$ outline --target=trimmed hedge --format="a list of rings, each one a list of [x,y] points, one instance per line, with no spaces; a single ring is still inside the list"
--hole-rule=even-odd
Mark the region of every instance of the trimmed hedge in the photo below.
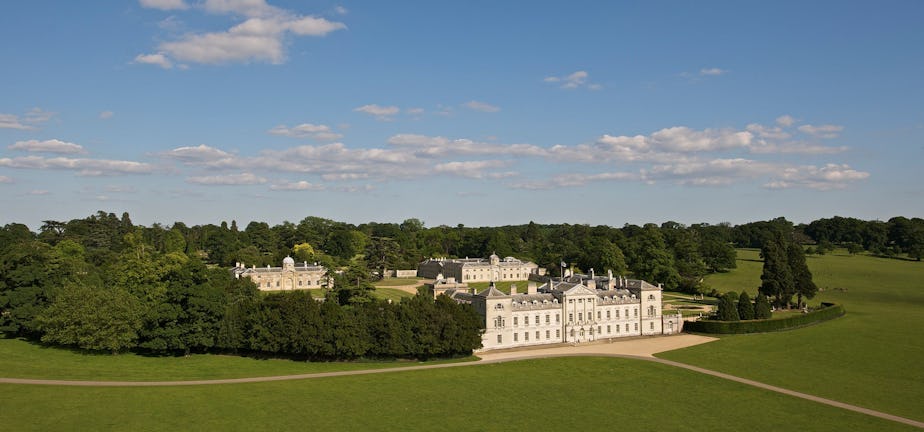
[[[732,321],[702,320],[684,323],[684,330],[691,332],[717,334],[736,334],[759,333],[786,330],[825,321],[839,317],[847,313],[842,305],[830,303],[822,303],[822,308],[808,313],[779,319],[759,320]]]

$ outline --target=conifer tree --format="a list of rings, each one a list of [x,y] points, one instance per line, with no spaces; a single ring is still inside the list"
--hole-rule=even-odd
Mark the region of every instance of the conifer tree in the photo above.
[[[755,315],[754,307],[749,296],[746,291],[742,291],[739,297],[737,307],[738,315],[741,320],[750,320],[754,319],[754,313]]]
[[[735,304],[735,300],[732,295],[725,294],[720,297],[717,312],[717,319],[721,321],[738,321],[740,318]]]
[[[808,268],[802,246],[792,241],[788,248],[788,261],[792,274],[794,285],[794,291],[797,295],[797,307],[801,308],[803,306],[802,301],[803,297],[810,299],[817,295],[818,289],[812,279],[812,274]]]
[[[756,298],[754,309],[754,315],[755,319],[768,319],[772,316],[771,307],[768,298],[763,293],[759,293]]]
[[[795,290],[792,272],[789,262],[787,245],[784,241],[781,233],[766,239],[760,253],[764,260],[763,271],[761,277],[762,282],[759,291],[769,297],[773,297],[775,303],[779,306],[788,305]]]

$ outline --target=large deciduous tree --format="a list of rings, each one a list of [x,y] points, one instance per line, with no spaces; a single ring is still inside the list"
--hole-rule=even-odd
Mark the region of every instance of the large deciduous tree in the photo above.
[[[44,332],[41,338],[43,342],[74,346],[87,350],[117,352],[131,348],[135,345],[142,322],[140,304],[136,298],[125,290],[117,287],[103,287],[78,284],[68,284],[61,289],[54,301],[37,319],[40,327]]]

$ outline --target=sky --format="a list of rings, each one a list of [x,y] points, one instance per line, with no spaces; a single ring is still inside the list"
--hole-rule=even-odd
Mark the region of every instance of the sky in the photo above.
[[[50,1],[2,2],[0,18],[0,223],[20,222],[37,229],[44,220],[70,220],[103,211],[130,214],[135,223],[295,222],[312,215],[352,223],[421,220],[427,225],[494,226],[529,223],[607,224],[750,222],[782,216],[799,223],[836,215],[872,219],[924,216],[924,2],[916,1],[702,1],[601,2],[597,1],[403,1],[129,0],[84,2]]]

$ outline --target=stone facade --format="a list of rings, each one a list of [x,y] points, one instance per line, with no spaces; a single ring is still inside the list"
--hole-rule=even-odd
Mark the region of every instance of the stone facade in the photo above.
[[[507,257],[501,260],[496,254],[492,254],[488,259],[479,258],[449,259],[444,258],[428,259],[419,264],[416,276],[430,279],[453,278],[462,283],[502,281],[516,281],[527,280],[530,274],[544,274],[544,269],[539,269],[538,265],[532,262],[524,262],[513,257]]]
[[[261,291],[285,291],[290,290],[330,288],[332,283],[326,276],[326,268],[316,264],[311,266],[306,262],[298,264],[290,257],[285,257],[282,267],[270,267],[260,268],[253,266],[249,268],[242,263],[237,263],[232,271],[236,278],[246,277],[251,279]]]
[[[561,343],[578,343],[606,339],[679,333],[683,328],[680,314],[662,315],[661,288],[640,280],[578,275],[564,278],[547,278],[547,282],[539,287],[531,281],[526,293],[505,294],[492,286],[476,294],[463,291],[447,291],[448,295],[460,302],[469,303],[485,318],[485,331],[483,335],[483,350]]]

